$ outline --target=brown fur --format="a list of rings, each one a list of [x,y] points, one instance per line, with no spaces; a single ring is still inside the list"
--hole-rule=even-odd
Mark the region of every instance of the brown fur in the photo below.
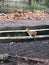
[[[35,31],[29,31],[28,28],[26,28],[27,32],[29,35],[29,36],[33,36],[37,35],[37,32]]]

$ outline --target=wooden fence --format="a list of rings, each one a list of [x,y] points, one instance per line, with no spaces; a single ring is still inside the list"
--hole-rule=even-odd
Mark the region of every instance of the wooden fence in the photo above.
[[[16,1],[18,0],[14,1],[15,0],[8,1],[10,0],[4,1],[5,0],[1,1],[0,2],[0,12],[15,12],[19,10],[21,11],[25,9],[25,8],[29,6],[29,1]]]
[[[31,10],[31,12],[34,8],[35,10],[38,9],[43,9],[49,12],[49,10],[41,1],[33,2],[31,1],[33,0],[0,0],[0,12],[11,12],[22,11],[26,11]],[[32,7],[30,7],[31,5],[32,3]]]

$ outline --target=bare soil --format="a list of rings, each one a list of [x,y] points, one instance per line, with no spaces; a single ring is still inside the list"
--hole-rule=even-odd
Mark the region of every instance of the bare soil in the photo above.
[[[48,40],[44,40],[38,41],[37,39],[37,41],[23,42],[16,42],[4,43],[0,43],[0,54],[8,54],[6,53],[19,56],[23,57],[21,56],[28,57],[33,58],[31,57],[38,58],[49,59],[49,38]],[[18,60],[17,64],[14,63],[16,62],[4,63],[0,64],[0,65],[4,64],[3,65],[49,65],[49,64],[38,63],[37,61],[37,63],[31,62],[27,63],[23,62],[20,61],[20,63]]]
[[[33,41],[28,42],[30,41],[25,42],[21,42],[20,40],[20,42],[16,42],[4,43],[0,43],[0,54],[5,54],[3,53],[7,54],[6,53],[15,55],[27,57],[31,57],[32,59],[32,57],[37,58],[49,59],[49,39],[47,40],[43,40],[37,41],[39,40],[35,41],[37,40]]]
[[[33,20],[43,21],[47,21],[48,20],[49,22],[49,13],[48,13],[43,10],[34,10],[33,12],[29,11],[30,12],[21,12],[9,13],[3,14],[5,13],[0,13],[0,23],[7,23],[8,21],[8,23],[12,22],[17,23],[16,19],[17,20],[32,20],[35,21]],[[24,23],[28,23],[30,22],[26,22]],[[18,22],[21,23],[20,21]]]

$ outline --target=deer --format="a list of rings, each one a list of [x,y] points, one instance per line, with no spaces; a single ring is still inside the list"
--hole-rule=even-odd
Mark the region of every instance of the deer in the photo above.
[[[37,35],[37,32],[35,31],[29,31],[28,27],[27,29],[26,27],[27,32],[30,37]]]

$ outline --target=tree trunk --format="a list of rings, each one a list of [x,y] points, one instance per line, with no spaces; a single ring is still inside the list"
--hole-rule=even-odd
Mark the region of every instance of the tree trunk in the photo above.
[[[33,1],[29,0],[29,6],[31,6],[32,2]]]

